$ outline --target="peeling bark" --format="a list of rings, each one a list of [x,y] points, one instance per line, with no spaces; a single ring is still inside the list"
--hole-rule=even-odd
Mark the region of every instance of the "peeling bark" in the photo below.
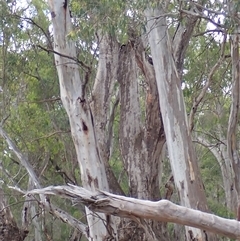
[[[147,199],[152,200],[159,200],[160,198],[159,190],[160,186],[162,168],[160,164],[162,156],[163,148],[166,141],[162,120],[162,118],[159,103],[159,98],[155,73],[153,65],[147,59],[142,38],[136,41],[136,45],[135,52],[136,62],[143,74],[147,85],[146,89],[145,112],[145,120],[143,128],[143,133],[145,145],[147,146],[147,150],[144,161],[142,159],[143,165],[149,165],[147,170],[149,178],[148,188],[147,189],[149,193]],[[145,173],[147,167],[144,167]]]
[[[141,168],[140,163],[143,158],[141,149],[142,149],[143,136],[142,131],[141,114],[139,98],[139,93],[137,79],[137,72],[135,59],[134,54],[130,44],[121,47],[119,59],[118,78],[120,85],[120,128],[119,133],[121,154],[122,154],[124,165],[127,171],[129,180],[130,196],[135,197],[141,198],[146,197],[147,190],[143,182],[145,178],[141,178],[141,174],[142,172]]]
[[[135,52],[130,43],[121,49],[118,73],[118,80],[120,84],[120,99],[121,107],[120,111],[121,115],[120,120],[120,145],[125,167],[129,176],[130,196],[135,197],[152,200],[156,200],[160,198],[159,191],[159,178],[158,180],[159,171],[158,164],[159,166],[160,156],[165,140],[164,134],[161,121],[157,92],[155,76],[154,71],[150,65],[147,69],[145,59],[141,56],[145,52],[136,53],[136,59],[135,56]],[[137,67],[136,63],[138,63],[142,68],[148,82],[146,104],[146,119],[144,124],[141,119],[141,110],[139,96],[139,86],[137,78]]]
[[[165,140],[164,132],[161,120],[158,98],[158,92],[156,86],[156,82],[154,70],[151,64],[146,60],[143,45],[140,39],[133,38],[131,42],[121,48],[119,56],[118,80],[120,84],[120,127],[119,132],[121,153],[128,176],[130,191],[129,196],[142,199],[155,200],[160,200],[160,193],[159,180],[161,171],[160,163],[161,153]],[[145,221],[142,227],[146,234],[144,235],[141,230],[136,231],[136,239],[147,240],[167,240],[167,235],[162,224],[153,221],[149,222]],[[139,71],[138,66],[145,77],[147,85],[145,105],[146,109],[145,117],[145,121],[142,120],[142,112],[139,99],[140,95],[138,79]]]

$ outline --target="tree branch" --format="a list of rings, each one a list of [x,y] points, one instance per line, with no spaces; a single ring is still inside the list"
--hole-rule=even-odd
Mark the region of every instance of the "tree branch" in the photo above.
[[[51,204],[50,200],[46,195],[42,193],[41,195],[45,196],[44,203],[42,200],[40,204],[42,208],[43,208],[51,214],[57,218],[61,220],[65,223],[67,223],[71,226],[84,234],[87,239],[89,236],[88,226],[79,221],[63,210],[58,208]],[[30,192],[27,192],[17,187],[9,186],[8,186],[9,188],[19,192],[25,195],[31,195]],[[38,190],[37,188],[36,190]]]
[[[71,185],[67,186],[51,186],[41,189],[36,189],[28,192],[28,194],[44,194],[55,195],[74,200],[77,203],[82,203],[94,212],[99,212],[132,219],[140,224],[145,219],[149,219],[158,221],[171,222],[194,227],[226,236],[230,238],[240,238],[240,222],[233,220],[227,219],[211,214],[188,208],[177,205],[167,200],[162,200],[155,202],[116,195],[106,192],[101,191],[93,192],[77,186]]]
[[[89,236],[88,230],[88,226],[85,225],[67,213],[60,209],[55,207],[51,204],[49,199],[47,199],[45,195],[40,195],[41,200],[41,204],[51,213],[56,217],[69,224],[80,231],[88,238]],[[34,171],[32,166],[20,151],[11,139],[3,129],[0,125],[0,134],[6,141],[8,145],[13,151],[20,161],[23,167],[24,166],[28,173],[34,184],[36,188],[41,188],[41,186],[36,174]],[[25,193],[27,192],[21,190],[18,188],[10,187],[13,189],[22,192],[20,193]]]
[[[58,55],[62,57],[67,58],[74,61],[79,64],[83,67],[88,71],[92,70],[91,69],[90,67],[85,64],[81,61],[76,58],[63,54],[51,49],[48,49],[40,45],[35,45],[38,47],[47,52],[50,52]]]
[[[216,63],[212,68],[208,76],[208,77],[207,81],[205,85],[202,89],[199,95],[196,97],[190,112],[189,119],[189,132],[191,132],[193,130],[194,126],[194,116],[200,103],[205,95],[206,92],[210,85],[212,81],[213,76],[222,63],[225,58],[224,54],[226,41],[227,37],[227,34],[224,34],[224,39],[221,45],[221,50],[220,57]]]
[[[20,151],[8,135],[3,129],[1,125],[0,127],[0,134],[6,141],[9,147],[10,148],[11,148],[20,161],[20,162],[25,169],[26,169],[29,175],[33,181],[36,188],[41,188],[41,187],[38,180],[36,173],[34,171],[32,166],[31,165]]]

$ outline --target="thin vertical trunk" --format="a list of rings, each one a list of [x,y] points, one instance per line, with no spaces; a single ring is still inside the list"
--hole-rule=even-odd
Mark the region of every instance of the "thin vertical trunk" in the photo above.
[[[238,220],[240,221],[240,167],[239,150],[238,152],[239,147],[237,141],[237,132],[239,115],[240,93],[240,59],[239,52],[240,44],[239,46],[240,36],[239,34],[240,26],[237,22],[236,24],[236,28],[230,40],[231,42],[231,47],[232,69],[232,100],[230,113],[228,126],[227,139],[228,156],[231,161],[228,165],[232,165],[233,171],[234,181],[233,188],[235,192],[236,190],[238,202],[236,209],[237,211],[236,215]],[[231,14],[236,15],[236,10],[233,2],[229,1],[229,10]]]
[[[155,9],[156,10],[146,9],[147,23],[147,28],[154,67],[156,75],[157,83],[159,93],[160,105],[164,126],[171,166],[173,172],[175,184],[179,193],[180,199],[183,206],[201,210],[208,211],[204,190],[200,175],[199,169],[197,165],[196,154],[192,142],[190,133],[188,131],[188,126],[185,105],[179,77],[173,57],[173,52],[170,39],[169,41],[166,19],[164,17],[160,17],[163,11]],[[186,227],[186,234],[187,240],[211,240],[210,235],[198,229],[194,228]]]
[[[36,203],[34,202],[30,202],[32,199],[32,197],[28,196],[25,197],[25,202],[23,206],[22,213],[22,226],[25,230],[26,229],[30,226],[30,219],[33,224],[34,228],[34,236],[35,240],[42,241],[42,232],[44,228],[42,230],[41,225],[41,219],[36,210]],[[30,190],[34,189],[34,183],[31,177],[29,177],[28,190]]]

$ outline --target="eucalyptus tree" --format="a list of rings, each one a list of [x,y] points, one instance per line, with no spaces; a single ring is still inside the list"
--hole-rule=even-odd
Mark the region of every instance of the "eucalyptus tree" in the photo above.
[[[39,9],[38,14],[33,17],[25,17],[24,22],[36,27],[20,31],[29,37],[23,45],[30,42],[33,49],[18,49],[22,56],[26,54],[25,61],[28,89],[26,85],[27,100],[43,99],[44,106],[35,104],[22,105],[17,101],[17,106],[22,114],[18,116],[10,107],[10,117],[5,121],[7,130],[15,139],[21,152],[1,126],[1,133],[11,148],[3,147],[8,156],[12,150],[29,174],[28,189],[39,188],[30,194],[40,193],[40,207],[69,224],[75,229],[72,239],[80,239],[79,231],[89,240],[171,240],[165,221],[185,225],[185,235],[175,234],[176,240],[216,240],[216,236],[210,233],[221,234],[233,238],[239,238],[239,222],[222,218],[204,212],[209,212],[206,194],[200,173],[199,162],[192,139],[208,147],[212,139],[199,133],[207,129],[201,122],[205,122],[208,112],[203,109],[207,106],[213,111],[209,97],[217,102],[215,93],[219,92],[219,99],[223,99],[222,92],[232,86],[227,81],[233,76],[233,91],[231,112],[226,140],[222,140],[223,132],[219,132],[221,152],[211,149],[218,161],[221,169],[228,207],[235,211],[239,192],[238,181],[237,137],[238,89],[237,85],[239,56],[237,37],[238,16],[237,12],[238,4],[230,0],[227,4],[211,3],[203,1],[166,1],[162,3],[139,1],[135,2],[113,1],[71,1],[70,6],[68,1],[48,0],[51,18],[50,26],[44,2],[32,2],[28,7],[35,6]],[[54,194],[69,198],[79,207],[81,203],[85,204],[86,222],[81,222],[53,205],[47,194]],[[173,180],[181,207],[161,199],[160,191],[163,171],[161,163],[166,144],[172,175],[166,186],[165,198],[171,199],[174,191]],[[52,172],[46,172],[47,167],[54,167],[64,176],[67,183],[83,185],[84,189],[73,186],[63,186],[40,189],[44,185],[56,184],[45,180]],[[228,53],[229,47],[228,36],[232,34],[232,59],[233,73],[224,78],[225,89],[217,90],[214,82],[228,67]],[[117,152],[128,182],[128,188],[121,186],[110,164]],[[70,127],[75,153],[71,147],[71,141],[59,137],[54,140],[44,142],[37,132],[45,133],[54,129],[56,134],[67,131]],[[79,176],[67,174],[58,168],[62,165],[62,161],[81,171]],[[35,139],[37,142],[25,142],[20,138],[23,133],[25,138]],[[35,237],[42,238],[38,231],[40,226],[35,224]],[[56,72],[58,76],[60,91],[60,99],[57,92]],[[193,58],[204,53],[200,64]],[[35,113],[35,117],[27,118],[25,113],[30,113]],[[47,227],[43,226],[43,234],[48,235]],[[213,33],[223,36],[218,41]],[[12,128],[19,131],[14,134],[10,132]],[[209,22],[215,28],[209,31]],[[19,119],[17,123],[13,122],[16,115]],[[21,116],[26,118],[23,122],[19,121]],[[45,66],[39,63],[44,59]],[[50,91],[51,82],[55,83]],[[55,142],[63,143],[58,147]],[[63,106],[66,111],[67,117],[63,111]],[[38,154],[35,160],[33,153]],[[37,56],[42,58],[33,60]],[[31,127],[27,125],[31,120]]]
[[[239,72],[237,59],[239,55],[238,50],[238,41],[239,35],[237,31],[239,23],[237,15],[239,4],[233,1],[226,1],[225,4],[216,5],[218,11],[213,11],[209,10],[209,16],[212,16],[215,27],[211,26],[208,31],[202,31],[202,33],[207,35],[207,42],[202,42],[206,47],[202,51],[200,47],[196,52],[197,59],[208,67],[202,69],[193,65],[197,62],[194,61],[192,67],[194,71],[198,71],[199,75],[207,79],[205,91],[205,95],[201,95],[202,91],[198,91],[196,86],[196,92],[201,94],[195,94],[194,98],[196,103],[200,100],[199,105],[199,114],[195,112],[198,116],[195,120],[195,137],[196,141],[209,149],[215,157],[221,169],[223,182],[223,187],[225,194],[225,202],[228,210],[238,217],[239,196],[238,185],[239,174],[237,157],[238,153],[234,147],[237,147],[236,143],[238,130],[237,125],[238,107],[238,99],[237,95],[238,89],[237,78]],[[214,57],[209,60],[207,56],[211,52]],[[219,52],[215,52],[214,46],[219,46]],[[213,66],[211,71],[208,70],[209,66]],[[199,60],[203,57],[205,60]],[[228,112],[230,108],[230,116]],[[196,35],[201,35],[201,32]],[[216,124],[213,127],[212,123]],[[217,66],[218,63],[222,65]]]
[[[47,45],[51,46],[48,33],[49,22],[44,13],[46,10],[46,4],[35,4],[20,6],[8,1],[0,1],[1,9],[1,69],[1,77],[0,84],[2,89],[1,96],[1,124],[17,144],[22,153],[33,167],[34,171],[44,186],[53,182],[59,184],[64,182],[69,183],[78,183],[80,180],[74,167],[77,164],[76,159],[76,155],[72,146],[68,123],[66,115],[60,102],[58,87],[56,84],[56,71],[53,64],[53,57],[38,47]],[[11,208],[14,218],[14,224],[23,222],[18,226],[25,230],[29,230],[29,236],[34,234],[37,240],[43,240],[44,236],[52,236],[53,234],[50,228],[56,226],[44,214],[40,217],[37,215],[39,206],[36,202],[30,202],[28,196],[23,206],[22,198],[19,199],[2,185],[3,191],[7,197],[2,204],[8,207],[7,203],[11,204],[18,200],[17,208]],[[25,189],[30,189],[34,188],[31,178],[22,167],[17,158],[5,142],[1,142],[1,178],[5,184],[12,185],[17,185]],[[22,216],[20,210],[26,210],[25,215],[26,219]],[[62,223],[56,225],[57,228],[61,229]],[[12,220],[10,218],[7,223],[12,224]],[[67,205],[64,201],[60,205]],[[29,221],[33,219],[31,226]],[[31,11],[31,19],[29,16]],[[7,199],[9,201],[4,204]],[[5,236],[5,240],[9,239]],[[34,227],[33,229],[28,226]]]

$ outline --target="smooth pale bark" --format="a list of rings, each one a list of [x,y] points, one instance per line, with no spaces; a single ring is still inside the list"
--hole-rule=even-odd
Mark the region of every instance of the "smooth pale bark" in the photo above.
[[[230,166],[231,164],[233,169],[234,175],[233,173],[234,179],[234,185],[233,189],[237,194],[238,203],[237,211],[236,215],[238,220],[240,221],[240,166],[239,145],[237,139],[237,134],[239,122],[240,104],[240,57],[239,52],[240,44],[239,46],[240,36],[239,32],[240,28],[239,23],[235,23],[237,27],[236,28],[234,34],[230,37],[231,45],[232,71],[232,100],[230,113],[228,126],[227,139],[227,149],[229,158],[231,161]],[[231,14],[237,14],[234,4],[229,0],[229,10]]]
[[[0,127],[0,134],[5,140],[11,150],[12,150],[19,160],[21,164],[26,170],[27,171],[30,178],[36,188],[41,188],[41,186],[39,182],[38,178],[32,166],[28,161],[27,159],[23,154],[18,148],[2,127],[1,125]],[[44,197],[43,196],[39,196],[41,197],[41,201],[44,201]]]
[[[179,77],[173,58],[173,50],[168,35],[166,19],[163,17],[158,17],[164,13],[160,10],[153,10],[149,9],[145,11],[147,18],[147,28],[155,72],[156,73],[157,83],[159,93],[160,105],[164,126],[171,166],[173,172],[175,184],[179,193],[180,199],[183,206],[206,211],[208,210],[202,182],[197,164],[195,151],[192,144],[191,135],[188,130],[188,126],[184,100]],[[187,240],[191,240],[195,238],[198,240],[210,240],[207,234],[195,228],[186,227],[186,234]]]
[[[145,223],[144,219],[148,219],[167,222],[171,222],[194,227],[202,229],[204,233],[207,231],[213,232],[217,234],[226,236],[230,238],[240,238],[240,222],[233,220],[227,219],[211,214],[177,205],[167,200],[162,200],[155,202],[131,198],[100,191],[92,192],[80,187],[72,185],[67,186],[52,186],[42,189],[38,189],[27,192],[30,194],[46,194],[55,195],[75,200],[75,201],[83,203],[93,211],[106,213],[122,217],[126,217],[132,219],[141,225]],[[203,240],[202,238],[197,240]]]
[[[225,145],[221,143],[220,146],[220,151],[223,164],[222,163],[223,168],[221,167],[223,179],[225,195],[227,204],[227,207],[234,213],[236,213],[237,209],[237,193],[234,189],[233,187],[234,185],[234,175],[233,168],[231,164],[231,161],[228,154],[227,148],[227,144],[225,144]],[[227,142],[225,139],[224,142]]]
[[[75,42],[68,38],[68,34],[72,31],[72,26],[67,1],[49,0],[48,3],[49,3],[52,19],[54,39],[55,62],[57,69],[59,79],[61,99],[69,118],[71,130],[81,172],[81,179],[84,187],[90,190],[94,190],[98,188],[105,190],[109,190],[104,164],[100,156],[95,136],[93,118],[87,98],[84,91],[86,83],[80,78],[78,62],[77,63]],[[87,209],[86,210],[90,233],[90,240],[103,240],[109,236],[115,235],[115,227],[111,223],[111,219],[102,214],[94,215]],[[108,230],[114,231],[108,234]]]
[[[179,80],[181,84],[182,78],[184,65],[184,61],[187,49],[188,49],[189,43],[193,33],[195,26],[199,20],[198,16],[193,16],[189,17],[188,15],[184,16],[180,14],[180,16],[181,20],[179,21],[174,33],[172,37],[172,42],[173,56],[179,77]],[[185,235],[182,226],[174,224],[174,231],[175,237],[173,237],[177,240],[183,240],[185,239]],[[171,197],[173,191],[172,188],[172,184],[170,183],[168,190],[166,194],[167,197]],[[184,9],[187,3],[181,2],[179,10]],[[194,11],[195,6],[193,5],[188,6],[190,7],[189,11]],[[197,9],[200,13],[203,9]],[[190,125],[189,129],[191,129],[191,123]],[[194,109],[191,109],[191,114],[193,110]],[[194,115],[190,115],[190,117],[193,116]],[[193,122],[193,117],[192,119]]]

